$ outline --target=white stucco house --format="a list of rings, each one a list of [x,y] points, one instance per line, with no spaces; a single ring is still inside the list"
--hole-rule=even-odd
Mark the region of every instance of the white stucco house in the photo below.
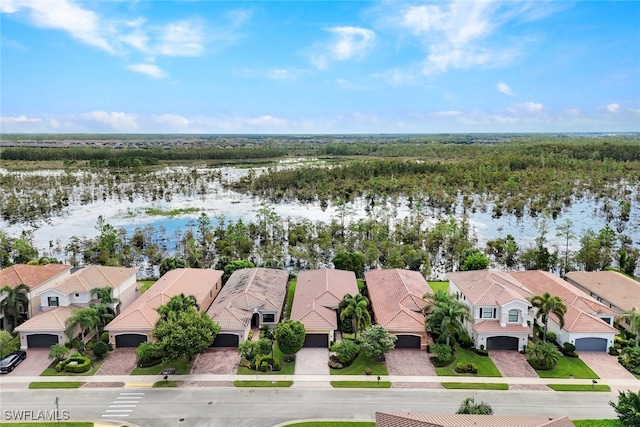
[[[465,326],[475,346],[489,350],[503,349],[520,351],[524,349],[532,330],[533,316],[532,307],[525,295],[527,293],[518,282],[505,273],[489,270],[479,270],[473,271],[448,273],[449,281],[449,293],[469,307],[474,319],[473,323],[465,321]]]

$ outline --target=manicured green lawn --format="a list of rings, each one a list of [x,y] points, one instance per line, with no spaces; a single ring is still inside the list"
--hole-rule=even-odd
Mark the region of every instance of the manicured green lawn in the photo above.
[[[310,421],[308,422],[302,422],[298,423],[286,424],[286,427],[345,427],[376,427],[376,422],[360,421]]]
[[[167,388],[178,387],[182,385],[184,381],[166,381],[162,380],[154,383],[152,387],[157,388]]]
[[[64,371],[58,372],[53,368],[46,368],[39,376],[90,376],[95,374],[95,373],[100,367],[104,363],[104,359],[97,361],[93,361],[91,368],[89,371],[82,373],[73,373]]]
[[[388,375],[388,371],[384,362],[373,362],[362,352],[351,365],[342,369],[330,369],[330,375],[364,375],[364,372],[367,367],[371,369],[371,375],[377,376],[380,375]]]
[[[578,384],[548,384],[548,387],[556,391],[584,391],[589,392],[593,391],[600,392],[611,392],[610,386],[603,384],[588,385]]]
[[[68,388],[78,388],[80,387],[85,383],[81,382],[77,382],[31,382],[29,385],[29,389],[47,389]]]
[[[619,420],[615,419],[597,419],[591,420],[588,419],[584,420],[572,420],[575,427],[623,427]]]
[[[450,382],[443,382],[442,385],[445,389],[459,389],[482,390],[508,390],[509,388],[508,384],[504,383],[472,383]]]
[[[247,381],[242,380],[238,381],[234,381],[233,383],[235,387],[290,387],[293,385],[293,381]]]
[[[239,366],[237,370],[237,375],[294,375],[295,371],[295,361],[291,362],[284,362],[285,355],[281,352],[276,341],[273,352],[275,358],[279,358],[281,362],[281,371],[273,371],[263,372],[252,370],[243,366]]]
[[[439,290],[448,291],[449,283],[448,281],[429,281],[428,283],[434,293]]]
[[[161,363],[155,366],[150,367],[146,368],[141,368],[137,367],[132,370],[131,375],[161,375],[162,371],[166,368],[171,367],[176,369],[175,375],[186,375],[190,373],[191,368],[193,361],[188,361],[184,359],[175,359],[177,360],[170,361],[166,363]]]
[[[332,387],[337,388],[391,388],[391,382],[387,381],[374,382],[372,381],[330,381]]]
[[[148,290],[155,282],[156,281],[151,281],[145,280],[147,281],[142,280],[144,281],[138,281],[143,284],[142,285],[140,289],[140,293],[142,294]]]
[[[572,377],[578,379],[596,379],[600,378],[579,358],[576,358],[561,356],[557,366],[551,370],[535,370],[540,378],[570,378]]]
[[[473,351],[467,349],[459,348],[456,353],[456,358],[450,365],[443,367],[437,367],[435,368],[437,376],[469,376],[492,377],[501,377],[501,374],[491,359],[485,356],[480,356]],[[457,363],[473,363],[478,369],[478,374],[462,374],[456,373],[454,369]]]

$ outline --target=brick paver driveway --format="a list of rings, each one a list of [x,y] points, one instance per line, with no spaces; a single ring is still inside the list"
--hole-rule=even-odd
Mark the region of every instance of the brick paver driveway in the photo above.
[[[513,350],[489,350],[489,356],[504,377],[517,377],[538,378],[538,376],[533,368],[529,364],[526,359],[525,355]]]
[[[386,364],[388,372],[390,376],[436,376],[435,369],[429,358],[429,354],[422,350],[412,349],[395,349],[386,354]],[[425,383],[395,382],[391,384],[393,388],[441,388],[440,383]]]
[[[236,348],[208,348],[205,352],[198,355],[197,356],[192,366],[190,374],[228,374],[232,375],[236,374],[240,361],[240,354]]]
[[[45,348],[33,348],[26,350],[27,354],[27,358],[20,363],[9,375],[18,376],[38,376],[53,362],[47,357],[51,349]]]
[[[328,365],[329,357],[329,350],[325,348],[310,348],[303,348],[296,354],[295,375],[329,375],[330,369]]]
[[[135,348],[118,348],[113,350],[96,373],[96,375],[129,375],[136,365],[136,361]]]
[[[579,357],[602,379],[616,379],[620,378],[625,379],[632,379],[636,377],[628,371],[621,365],[617,362],[617,357],[611,356],[605,352],[580,352]]]

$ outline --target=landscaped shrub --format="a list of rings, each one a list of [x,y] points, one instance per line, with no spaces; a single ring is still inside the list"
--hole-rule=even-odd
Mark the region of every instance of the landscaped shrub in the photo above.
[[[534,369],[545,370],[553,369],[557,364],[561,356],[560,352],[557,348],[555,344],[548,342],[540,342],[528,346],[526,354],[528,361]]]
[[[608,351],[609,355],[615,356],[619,356],[620,352],[618,350],[615,346],[610,346]]]
[[[136,352],[136,357],[138,366],[144,368],[154,366],[159,364],[162,360],[163,355],[162,350],[159,344],[152,342],[147,341],[142,343],[137,347]]]
[[[562,354],[568,357],[578,357],[578,353],[575,350],[575,345],[572,344],[566,341],[561,349]]]
[[[91,368],[91,360],[87,357],[78,354],[74,354],[68,358],[61,361],[56,365],[55,370],[59,372],[63,371],[73,373],[81,373],[89,371]]]
[[[331,350],[335,352],[339,362],[344,366],[348,366],[357,358],[360,351],[360,346],[351,340],[344,340],[333,345]]]
[[[432,358],[436,367],[442,367],[447,365],[452,362],[454,358],[454,354],[451,348],[445,344],[434,344],[431,349],[433,354],[436,355]]]
[[[102,341],[98,341],[94,346],[93,349],[93,353],[96,358],[100,359],[106,355],[109,350],[109,348],[108,344],[107,344]]]
[[[469,336],[469,335],[465,333],[462,333],[457,336],[456,335],[456,340],[460,347],[467,349],[471,348],[473,344],[473,342]]]
[[[625,347],[621,352],[619,358],[619,362],[629,371],[637,375],[640,375],[640,347]]]
[[[364,374],[367,375],[371,375],[372,371],[371,368],[368,367],[364,369]]]
[[[454,369],[456,373],[468,373],[477,374],[478,370],[476,366],[472,363],[465,363],[459,362]]]
[[[109,344],[109,333],[105,331],[105,332],[102,333],[100,337],[100,341],[104,342],[105,344]]]
[[[336,355],[331,355],[328,363],[329,367],[333,369],[341,369],[344,367],[339,361]]]
[[[557,334],[551,331],[548,331],[546,337],[546,341],[551,343],[555,343],[557,339]]]
[[[489,353],[484,347],[484,345],[481,345],[480,348],[476,348],[475,351],[475,353],[481,356],[488,357]]]

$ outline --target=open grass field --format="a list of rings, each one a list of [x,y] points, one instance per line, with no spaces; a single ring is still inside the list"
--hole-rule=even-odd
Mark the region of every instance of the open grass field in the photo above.
[[[435,367],[437,376],[467,376],[490,377],[501,377],[501,374],[493,362],[489,357],[480,356],[473,351],[467,349],[459,348],[456,353],[456,357],[452,363],[444,367]],[[478,374],[464,374],[456,373],[454,369],[458,363],[473,363],[478,369]]]
[[[579,358],[576,358],[561,356],[557,366],[551,370],[535,370],[540,378],[565,378],[588,379],[596,379],[600,378]]]

